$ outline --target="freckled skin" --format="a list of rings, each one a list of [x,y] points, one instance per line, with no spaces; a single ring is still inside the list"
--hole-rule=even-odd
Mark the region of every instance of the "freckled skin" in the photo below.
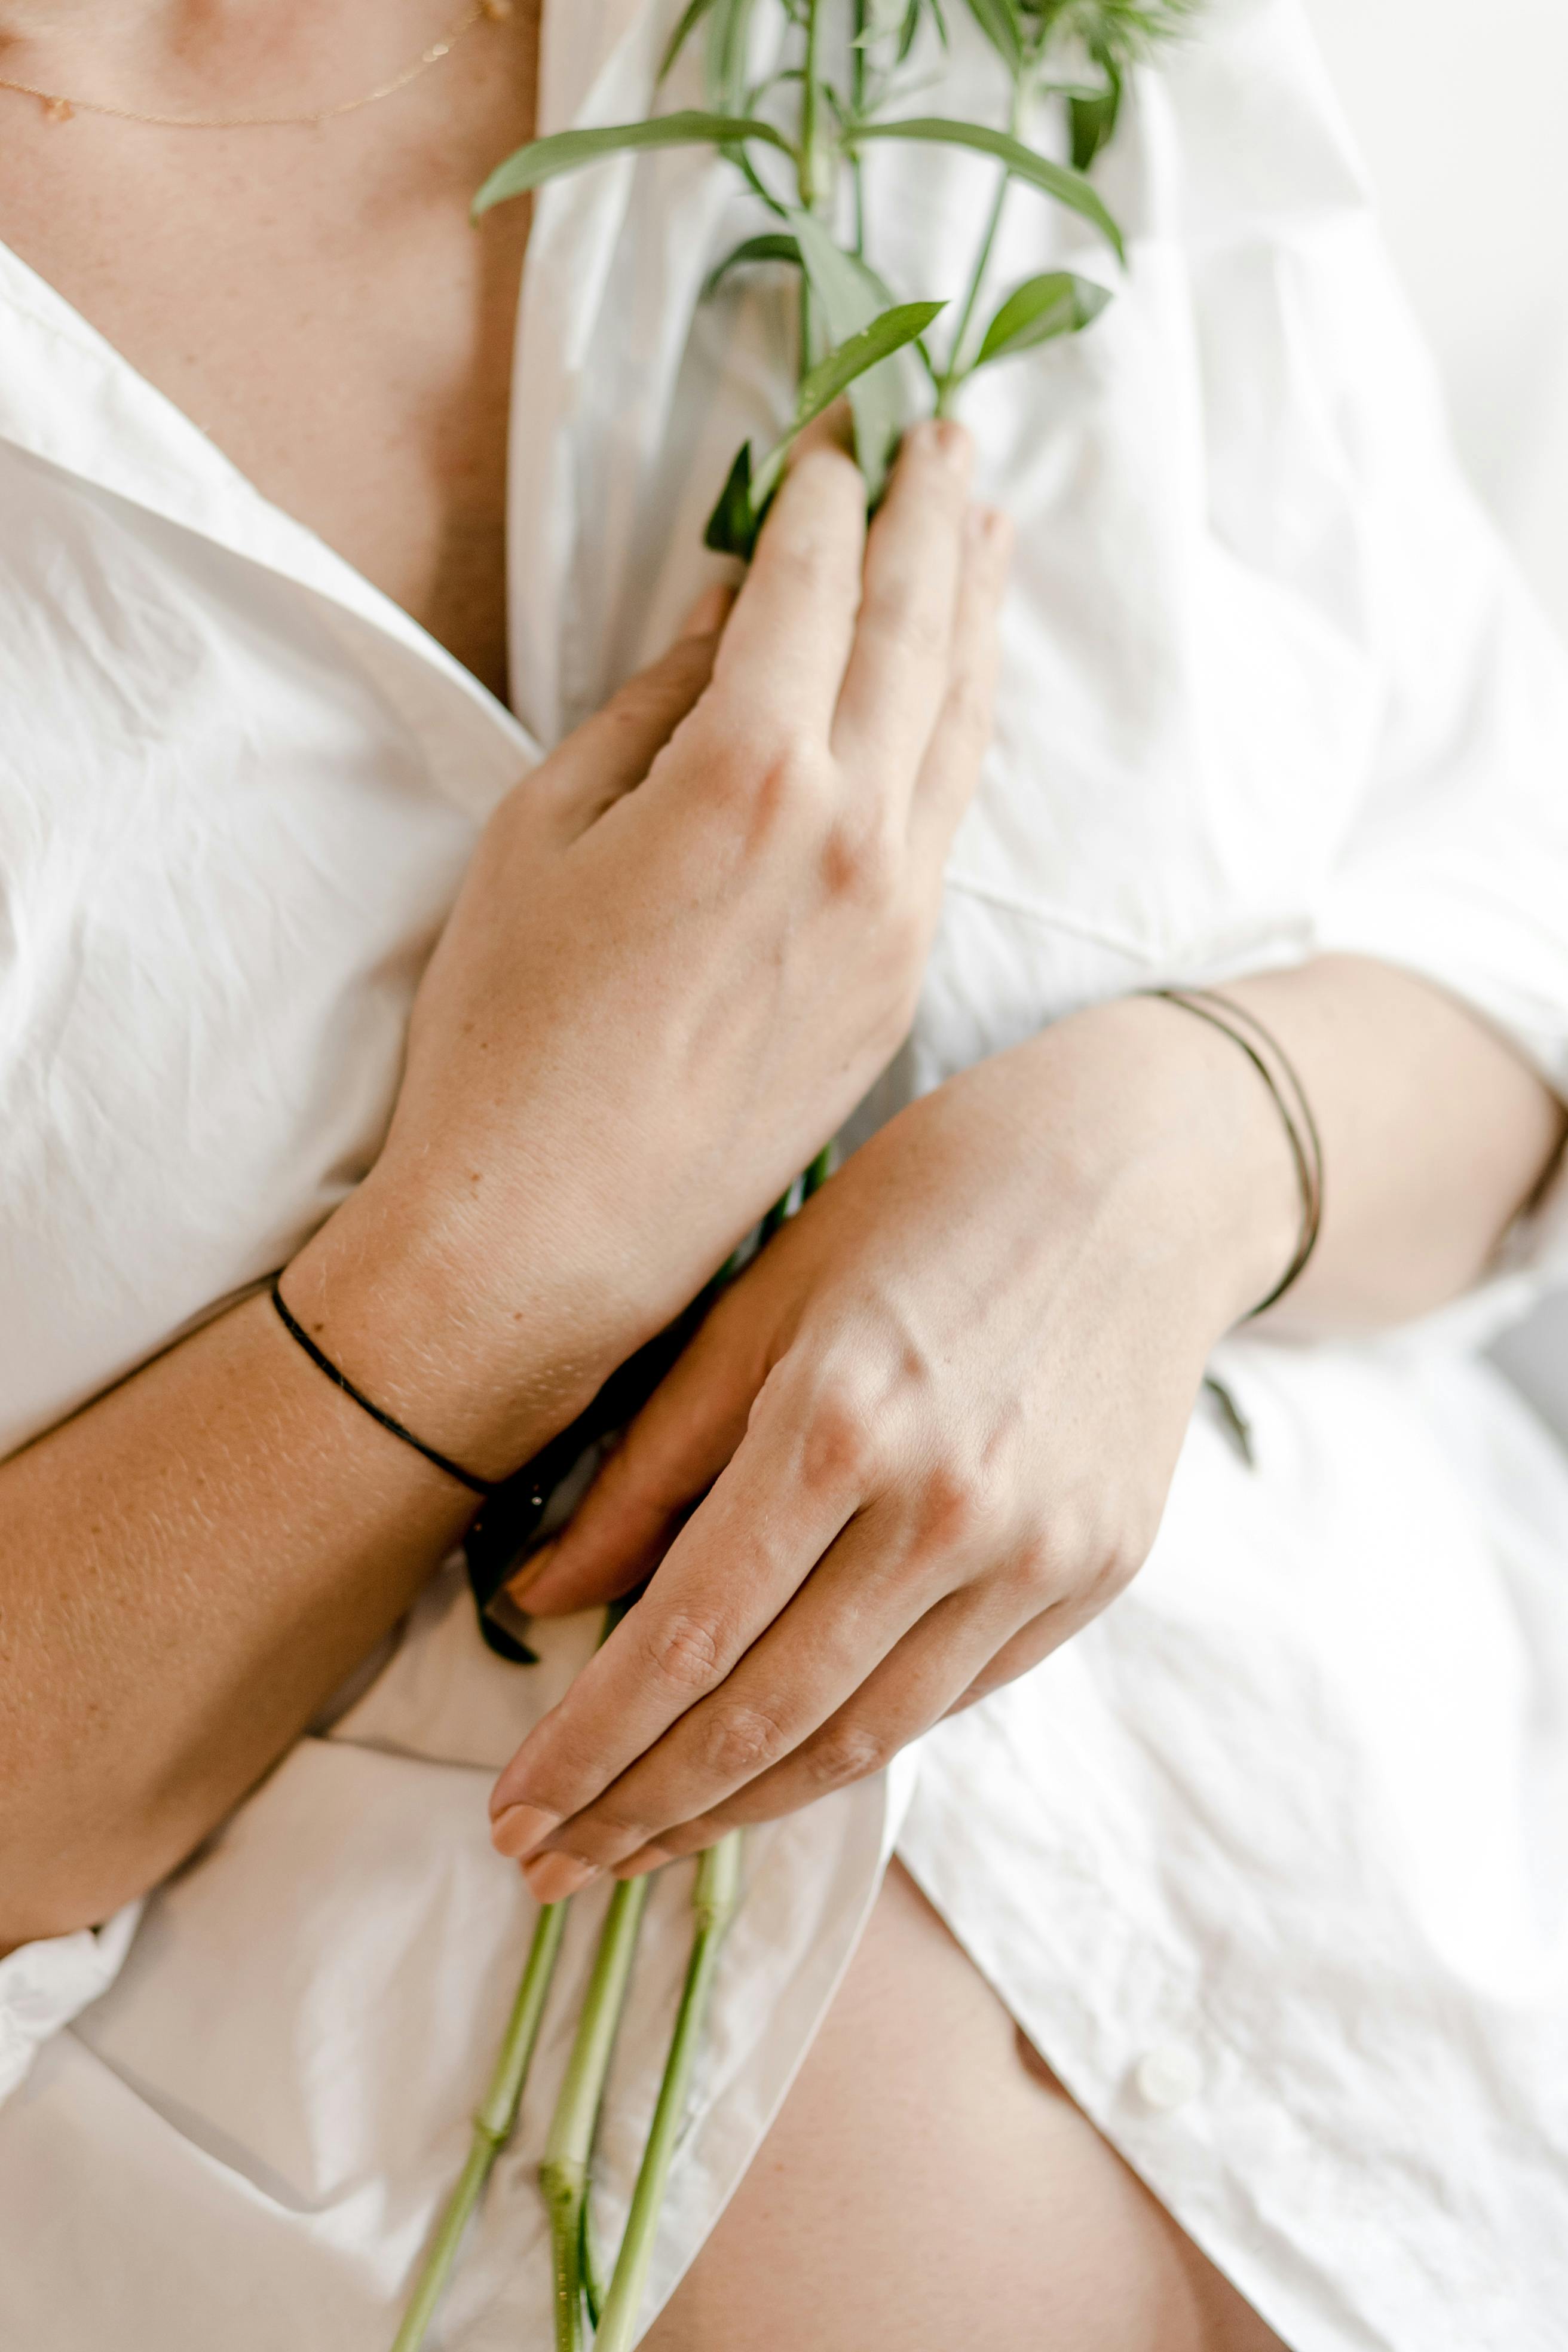
[[[37,103],[0,91],[0,234],[277,503],[317,531],[498,692],[505,691],[504,496],[510,359],[528,207],[513,204],[470,226],[472,191],[532,129],[538,0],[516,0],[508,23],[479,26],[405,92],[323,128],[182,133],[89,117],[51,124]],[[285,1342],[264,1298],[225,1314],[0,1468],[0,1547],[14,1644],[0,1687],[0,1948],[90,1922],[159,1878],[225,1814],[411,1601],[466,1525],[468,1500],[338,1394]],[[930,1910],[896,1869],[845,1986],[760,2158],[648,2343],[649,2352],[1279,2352],[1038,2064]],[[1310,1332],[1415,1312],[1468,1282],[1558,1147],[1562,1120],[1534,1076],[1454,1002],[1374,966],[1320,967],[1248,985],[1304,1070],[1327,1136],[1333,1206],[1312,1274],[1291,1305]],[[50,89],[190,113],[331,102],[393,74],[453,21],[449,0],[1,0],[0,72]],[[301,1297],[308,1324],[341,1350],[344,1305],[366,1379],[459,1456],[483,1432],[488,1341],[478,1316],[472,1363],[453,1342],[449,1259],[432,1260],[440,1318],[398,1358],[426,1263],[347,1247],[331,1318]],[[1041,1156],[964,1150],[961,1181],[895,1273],[918,1304],[963,1228],[996,1224],[1021,1183],[1031,1230],[1042,1217]],[[1181,1233],[1249,1231],[1257,1186],[1205,1185],[1200,1208],[1175,1180],[1161,1198]],[[1030,1084],[1046,1129],[1066,1130],[1086,1080],[1048,1053]],[[1198,1034],[1173,1042],[1195,1104],[1228,1099],[1236,1080]],[[1083,1067],[1131,1101],[1111,1007],[1089,1016]],[[498,1308],[539,1341],[538,1396],[581,1367],[544,1317]],[[535,988],[486,1072],[493,1092],[543,1018]],[[56,1560],[74,1556],[93,1609],[60,1628]],[[875,1202],[845,1254],[858,1270],[886,1222]],[[568,1166],[562,1233],[581,1234],[580,1171]],[[505,1198],[503,1153],[464,1188]],[[856,863],[824,866],[852,895]]]
[[[407,89],[321,129],[174,131],[79,114],[53,124],[36,102],[0,91],[0,236],[192,417],[269,499],[303,520],[410,612],[496,691],[505,691],[504,529],[506,426],[518,281],[529,221],[526,200],[499,208],[475,228],[467,207],[483,176],[531,131],[539,0],[517,0],[510,20],[479,25]],[[345,97],[395,73],[456,17],[455,0],[342,0],[314,13],[289,1],[262,12],[247,40],[190,41],[184,75],[158,77],[158,45],[140,21],[101,37],[70,37],[73,10],[61,5],[52,36],[0,44],[6,76],[156,110],[226,111]]]

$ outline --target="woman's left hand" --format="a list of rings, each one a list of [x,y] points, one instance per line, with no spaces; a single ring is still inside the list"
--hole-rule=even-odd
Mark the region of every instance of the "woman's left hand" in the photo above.
[[[1134,998],[1071,1017],[1030,1044],[972,1068],[904,1110],[859,1150],[734,1284],[611,1456],[571,1525],[513,1588],[532,1613],[576,1612],[654,1579],[641,1600],[500,1775],[490,1803],[495,1844],[521,1859],[539,1899],[559,1900],[602,1869],[626,1874],[710,1843],[730,1827],[774,1817],[871,1771],[945,1714],[1026,1670],[1101,1610],[1140,1566],[1152,1544],[1207,1355],[1217,1338],[1268,1287],[1289,1254],[1300,1209],[1285,1139],[1262,1086],[1231,1043],[1169,1004]]]

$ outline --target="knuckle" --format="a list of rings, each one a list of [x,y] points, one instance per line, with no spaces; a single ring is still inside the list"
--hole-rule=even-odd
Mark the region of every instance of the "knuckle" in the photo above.
[[[793,729],[773,739],[757,773],[753,792],[763,808],[789,815],[800,810],[816,810],[823,798],[828,763],[824,744],[809,730]]]
[[[645,1631],[643,1648],[651,1673],[677,1696],[685,1696],[706,1690],[720,1673],[721,1647],[717,1631],[709,1621],[686,1612],[664,1618]]]
[[[1002,1591],[1026,1614],[1066,1603],[1076,1612],[1086,1605],[1091,1612],[1106,1605],[1135,1576],[1152,1547],[1155,1528],[1131,1517],[1125,1520],[1066,1505],[1015,1538],[998,1579]]]
[[[1142,1568],[1152,1549],[1158,1527],[1157,1517],[1133,1517],[1109,1533],[1100,1547],[1100,1560],[1093,1589],[1109,1599],[1124,1587]]]
[[[939,612],[922,580],[913,576],[881,580],[868,604],[867,620],[871,627],[895,640],[902,651],[918,663],[945,668],[949,647],[947,616]]]
[[[976,1466],[952,1461],[939,1461],[929,1468],[921,1483],[917,1504],[917,1525],[921,1544],[933,1550],[965,1551],[980,1546],[998,1530],[999,1499],[995,1485]]]
[[[828,824],[820,850],[822,883],[827,897],[877,908],[889,905],[895,898],[903,864],[892,828],[884,822],[850,824],[841,820]]]
[[[812,458],[792,470],[797,495],[786,508],[782,501],[772,519],[779,524],[771,540],[765,530],[759,551],[778,593],[786,600],[805,607],[841,592],[846,566],[842,534],[834,528],[837,478],[840,467],[847,467],[847,460],[833,459],[831,474]],[[798,494],[803,487],[817,494],[803,500]]]
[[[739,1703],[718,1711],[709,1733],[707,1760],[715,1774],[727,1780],[749,1779],[773,1764],[788,1752],[791,1738],[780,1718],[765,1707]]]
[[[805,1758],[814,1786],[821,1793],[850,1784],[882,1769],[892,1755],[892,1743],[883,1735],[865,1726],[845,1724],[827,1727],[810,1744]]]
[[[860,1386],[842,1378],[821,1392],[816,1402],[805,1443],[802,1467],[803,1483],[814,1492],[862,1486],[875,1475],[879,1458],[878,1417],[870,1399]]]
[[[737,815],[747,838],[753,846],[783,832],[797,831],[803,824],[815,824],[826,797],[828,762],[826,746],[806,730],[779,729],[734,743],[716,764],[714,778],[721,798]]]
[[[998,1597],[1022,1620],[1032,1617],[1052,1605],[1063,1594],[1062,1558],[1047,1530],[1039,1527],[1027,1531],[1015,1543],[1009,1558],[998,1568],[995,1583]]]

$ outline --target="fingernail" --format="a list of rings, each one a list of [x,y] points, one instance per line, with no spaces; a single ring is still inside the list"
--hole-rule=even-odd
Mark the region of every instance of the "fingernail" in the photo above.
[[[957,468],[967,465],[972,446],[970,435],[965,427],[953,419],[931,419],[923,429],[931,448],[948,464]]]
[[[521,1601],[521,1597],[541,1577],[555,1557],[559,1548],[559,1538],[544,1543],[531,1555],[507,1582],[506,1590],[512,1601]]]
[[[505,1806],[492,1820],[490,1829],[491,1842],[496,1850],[510,1858],[521,1860],[533,1851],[559,1824],[560,1817],[525,1802]]]
[[[595,1866],[576,1857],[562,1853],[549,1853],[524,1865],[524,1876],[531,1892],[541,1904],[549,1905],[560,1902],[577,1893],[600,1874]]]

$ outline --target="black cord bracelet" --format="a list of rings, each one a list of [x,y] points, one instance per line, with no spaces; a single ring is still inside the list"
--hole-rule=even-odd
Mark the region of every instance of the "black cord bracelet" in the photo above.
[[[275,1276],[270,1286],[271,1301],[285,1329],[315,1365],[351,1400],[392,1435],[399,1439],[443,1473],[482,1498],[495,1495],[502,1482],[483,1480],[425,1443],[361,1391],[312,1339],[290,1312],[280,1293],[281,1276]]]
[[[1302,1223],[1297,1247],[1280,1280],[1244,1319],[1252,1320],[1276,1304],[1297,1283],[1315,1252],[1322,1223],[1323,1160],[1321,1136],[1306,1091],[1291,1062],[1266,1025],[1247,1009],[1208,991],[1169,988],[1146,992],[1149,995],[1180,1007],[1229,1037],[1248,1058],[1269,1092],[1281,1118],[1292,1153],[1302,1196]],[[1282,1086],[1255,1038],[1273,1057],[1286,1083]]]

